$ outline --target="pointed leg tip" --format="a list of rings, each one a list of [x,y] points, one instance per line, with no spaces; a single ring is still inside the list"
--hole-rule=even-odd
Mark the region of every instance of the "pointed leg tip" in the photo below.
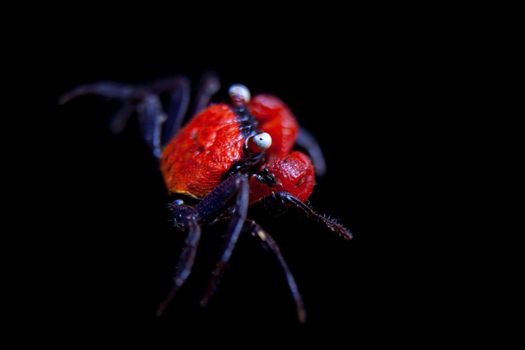
[[[209,300],[208,298],[204,298],[200,300],[199,304],[201,308],[205,308],[208,304]]]
[[[166,308],[167,305],[164,303],[162,303],[158,308],[155,314],[156,317],[159,318],[163,316],[165,312]]]
[[[302,311],[300,311],[298,315],[298,319],[301,324],[305,324],[306,322],[306,313],[303,309]]]
[[[67,103],[70,99],[68,95],[63,95],[59,97],[57,101],[58,105],[62,106],[63,105]]]
[[[200,307],[203,308],[207,307],[214,294],[216,290],[216,286],[214,287],[209,287],[209,288],[205,294],[201,299],[199,303]]]
[[[333,229],[333,231],[339,235],[339,236],[348,241],[353,240],[354,237],[352,233],[345,227],[340,224],[336,223],[336,225]]]

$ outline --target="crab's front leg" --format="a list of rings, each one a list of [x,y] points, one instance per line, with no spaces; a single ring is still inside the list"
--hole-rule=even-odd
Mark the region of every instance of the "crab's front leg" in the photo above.
[[[212,278],[209,284],[204,296],[201,300],[201,305],[205,306],[216,289],[225,270],[228,264],[241,232],[247,215],[249,203],[249,185],[248,176],[244,174],[239,174],[232,176],[225,181],[204,200],[197,205],[198,211],[210,218],[215,216],[218,209],[223,208],[231,196],[236,193],[235,203],[232,209],[232,218],[227,233],[226,243],[221,256],[212,274]],[[224,184],[224,188],[220,187]]]
[[[306,218],[316,222],[324,226],[341,237],[347,240],[351,240],[353,237],[350,231],[340,223],[333,219],[324,215],[318,213],[308,205],[303,202],[289,193],[283,191],[281,192],[276,192],[262,199],[254,204],[255,210],[263,208],[265,211],[279,209],[292,209],[302,215]]]
[[[165,299],[160,305],[157,311],[157,316],[161,316],[169,305],[179,289],[184,283],[189,276],[192,270],[197,250],[201,235],[201,228],[199,222],[197,209],[186,205],[181,205],[180,201],[176,200],[171,205],[173,219],[175,226],[187,232],[187,237],[185,241],[185,246],[179,258],[175,276],[173,280],[173,286]]]
[[[212,280],[206,294],[206,300],[210,297],[217,286],[230,258],[241,232],[247,215],[249,194],[248,176],[244,174],[235,174],[225,180],[206,196],[194,207],[184,205],[177,199],[171,206],[175,226],[183,229],[188,232],[185,247],[180,256],[174,279],[174,284],[168,295],[158,308],[157,315],[162,315],[168,305],[189,276],[192,269],[200,236],[200,224],[210,222],[228,207],[231,201],[235,201],[231,210],[232,214],[227,234],[227,242],[221,257],[213,274]]]

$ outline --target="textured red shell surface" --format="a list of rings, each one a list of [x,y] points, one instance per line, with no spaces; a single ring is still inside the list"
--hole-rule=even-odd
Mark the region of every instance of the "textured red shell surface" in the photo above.
[[[307,200],[312,193],[315,182],[314,168],[309,157],[299,152],[291,152],[295,143],[299,127],[295,117],[283,101],[274,96],[262,94],[254,97],[249,104],[250,113],[259,121],[259,129],[269,133],[272,137],[272,145],[267,151],[267,167],[275,176],[280,183],[276,186],[270,187],[252,179],[250,185],[251,190],[250,197],[250,202],[257,201],[273,192],[286,191],[303,201]]]
[[[239,125],[236,116],[229,106],[225,104],[215,104],[206,109],[191,120],[165,148],[161,160],[161,170],[169,192],[185,194],[195,197],[201,198],[210,192],[220,183],[223,176],[234,163],[241,159],[245,140],[239,129]]]
[[[280,159],[288,155],[294,146],[299,127],[295,117],[286,105],[278,98],[274,96],[261,94],[254,97],[250,102],[248,106],[251,114],[255,117],[259,124],[258,128],[270,134],[272,138],[272,145],[267,152],[267,158],[270,163],[276,159]]]
[[[276,160],[268,165],[268,169],[272,172],[279,183],[275,186],[269,187],[252,178],[250,182],[250,202],[255,202],[275,192],[284,191],[288,192],[302,201],[306,201],[312,193],[315,182],[315,176],[313,164],[308,156],[298,151],[294,151],[284,158]]]
[[[237,116],[227,104],[217,104],[211,106],[193,118],[166,147],[161,158],[161,170],[169,192],[189,195],[200,199],[213,190],[219,184],[230,167],[244,156],[245,139],[240,130]],[[267,159],[265,165],[274,175],[278,182],[277,186],[269,187],[252,178],[250,182],[250,202],[254,202],[276,191],[286,191],[303,201],[307,200],[312,192],[315,182],[314,168],[309,158],[301,152],[291,152],[298,134],[298,123],[286,105],[276,97],[269,95],[258,95],[253,98],[249,105],[250,112],[259,123],[258,129],[269,133],[272,137],[272,145],[267,151]]]

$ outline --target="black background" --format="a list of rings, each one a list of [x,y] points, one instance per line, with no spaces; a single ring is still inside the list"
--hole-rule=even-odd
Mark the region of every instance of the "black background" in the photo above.
[[[44,209],[52,232],[32,239],[42,275],[36,283],[45,286],[37,298],[34,313],[39,327],[52,326],[45,336],[55,338],[66,334],[78,343],[110,339],[116,342],[161,341],[176,346],[181,340],[237,339],[240,332],[254,340],[283,335],[294,341],[318,334],[326,341],[343,338],[348,344],[362,340],[371,343],[386,340],[414,340],[418,335],[434,333],[434,317],[443,312],[451,286],[441,283],[438,268],[447,263],[439,256],[439,222],[430,217],[432,198],[446,186],[434,177],[447,177],[438,166],[435,140],[444,124],[442,101],[448,98],[441,85],[447,77],[451,56],[425,44],[430,38],[371,26],[337,26],[322,31],[286,32],[271,30],[246,38],[231,33],[184,37],[190,28],[164,28],[155,33],[124,29],[79,32],[71,22],[60,30],[75,30],[71,39],[60,38],[54,32],[42,55],[38,78],[46,83],[38,88],[43,104],[38,119],[36,152],[50,155],[37,165],[32,181],[47,180],[49,185],[39,194],[55,203]],[[113,136],[107,128],[107,121],[119,104],[88,96],[61,107],[55,106],[58,96],[77,85],[102,80],[138,83],[179,74],[188,75],[195,83],[206,70],[217,71],[225,88],[236,81],[247,85],[253,93],[266,92],[277,95],[289,105],[301,123],[316,135],[327,156],[328,172],[316,187],[310,202],[319,211],[340,219],[354,233],[355,239],[349,243],[293,214],[260,222],[277,240],[296,277],[308,311],[307,325],[298,324],[284,278],[274,260],[249,238],[241,239],[220,288],[207,309],[201,309],[197,304],[221,245],[221,229],[206,229],[194,273],[164,318],[154,318],[155,309],[167,291],[184,237],[170,227],[167,197],[156,162],[142,143],[133,123],[121,136]]]

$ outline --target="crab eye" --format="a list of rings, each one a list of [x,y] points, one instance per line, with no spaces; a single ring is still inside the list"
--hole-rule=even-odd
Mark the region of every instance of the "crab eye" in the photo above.
[[[229,89],[229,95],[232,100],[234,103],[238,103],[245,104],[249,102],[251,98],[251,96],[250,92],[247,87],[241,84],[233,84]]]
[[[270,134],[265,132],[261,132],[261,133],[256,134],[249,138],[247,144],[248,148],[251,152],[258,153],[262,152],[270,148],[272,144],[272,138]]]

